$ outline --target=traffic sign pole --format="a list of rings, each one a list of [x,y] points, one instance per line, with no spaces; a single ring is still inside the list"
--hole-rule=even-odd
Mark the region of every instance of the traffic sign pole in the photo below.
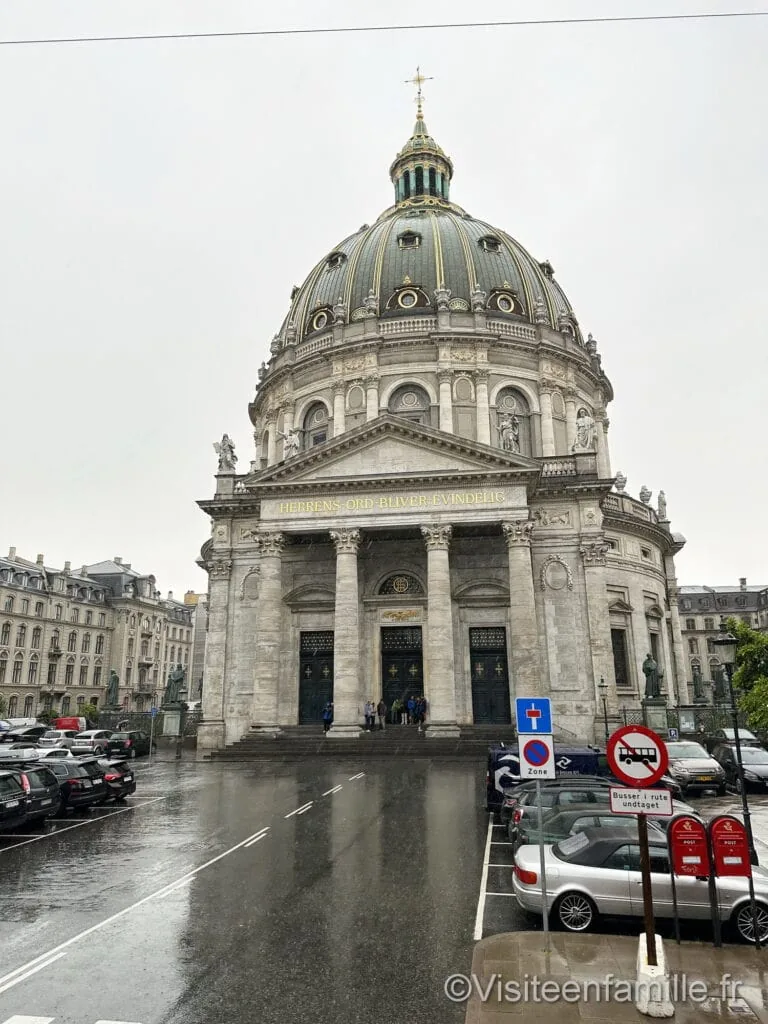
[[[647,816],[642,812],[638,817],[638,832],[640,852],[644,917],[647,951],[647,961],[649,966],[657,966],[657,962],[655,942],[655,926],[650,873],[650,859],[648,841]]]
[[[151,765],[152,760],[153,740],[155,719],[155,715],[153,712],[150,717],[151,718],[150,735],[150,745],[148,762],[148,766]]]
[[[541,782],[536,780],[536,796],[538,807],[538,824],[542,904],[542,923],[545,942],[545,952],[550,953],[550,941],[547,899],[546,870],[543,828],[543,816]]]

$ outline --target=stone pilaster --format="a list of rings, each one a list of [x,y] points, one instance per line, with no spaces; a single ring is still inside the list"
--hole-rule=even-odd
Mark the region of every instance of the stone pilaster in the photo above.
[[[267,462],[268,466],[274,465],[277,460],[277,438],[276,434],[277,428],[277,415],[274,411],[267,414],[266,427],[268,434],[267,457]]]
[[[598,475],[602,479],[608,479],[612,476],[611,471],[608,444],[608,434],[609,420],[605,413],[598,412],[596,416],[595,430],[596,436],[597,462]]]
[[[255,729],[260,732],[274,734],[279,733],[278,715],[279,662],[282,643],[282,568],[281,557],[286,538],[283,533],[263,531],[258,535],[258,543],[261,551],[259,578],[260,582],[258,620],[256,635],[256,661],[254,668],[253,720]]]
[[[552,401],[552,387],[548,385],[540,385],[540,392],[541,420],[542,455],[546,457],[552,456],[556,455],[555,446]]]
[[[427,548],[427,618],[427,633],[425,675],[425,696],[428,702],[427,737],[458,736],[455,689],[453,627],[449,556],[449,547],[452,531],[451,524],[434,523],[420,526]]]
[[[329,735],[336,737],[357,737],[360,733],[360,690],[361,686],[358,575],[357,555],[360,541],[360,529],[344,528],[329,532],[336,549],[336,579],[334,633],[334,687],[333,691],[334,719]]]
[[[588,626],[593,679],[593,695],[597,712],[602,704],[599,688],[600,679],[604,678],[609,687],[606,702],[609,710],[615,710],[617,698],[610,630],[609,600],[606,584],[606,557],[609,547],[601,535],[582,540],[580,551],[584,568],[586,590]]]
[[[534,525],[529,519],[503,521],[502,526],[508,550],[511,637],[509,646],[514,696],[535,696],[544,694],[540,665],[538,632],[531,553],[531,541]]]
[[[476,383],[476,395],[477,441],[487,445],[491,444],[489,401],[488,386],[488,370],[478,370],[475,375]]]
[[[452,374],[450,370],[438,370],[439,390],[439,425],[442,432],[453,433],[453,416],[451,386],[452,384]]]
[[[208,626],[206,639],[202,704],[203,717],[198,729],[197,747],[200,752],[224,747],[226,741],[225,728],[225,672],[226,666],[230,579],[232,563],[230,559],[216,558],[206,565],[209,575],[208,600]]]
[[[565,393],[566,423],[566,453],[570,455],[576,442],[577,432],[576,419],[577,421],[577,395],[575,389],[569,387]]]
[[[366,421],[370,421],[378,417],[379,413],[379,374],[371,374],[365,378],[366,394]]]
[[[667,593],[670,609],[670,619],[672,638],[672,654],[673,664],[669,671],[674,675],[675,687],[667,686],[671,697],[674,692],[679,702],[688,703],[689,697],[687,682],[688,678],[688,664],[684,648],[678,604],[679,593],[675,573],[673,556],[669,554],[664,556],[664,564],[667,583]],[[702,663],[707,664],[704,659]]]
[[[345,429],[345,413],[346,383],[343,381],[336,381],[333,387],[333,405],[334,427],[334,437],[344,433]]]

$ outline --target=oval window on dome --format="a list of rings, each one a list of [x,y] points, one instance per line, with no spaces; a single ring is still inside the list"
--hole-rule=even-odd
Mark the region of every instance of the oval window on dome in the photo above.
[[[403,308],[413,308],[418,302],[418,296],[415,291],[408,289],[400,292],[398,296],[398,304]]]
[[[522,307],[519,300],[511,292],[505,291],[493,291],[489,301],[489,307],[503,313],[512,314],[522,314]]]
[[[328,324],[330,319],[328,313],[322,309],[313,315],[311,322],[311,330],[316,331],[324,329]]]

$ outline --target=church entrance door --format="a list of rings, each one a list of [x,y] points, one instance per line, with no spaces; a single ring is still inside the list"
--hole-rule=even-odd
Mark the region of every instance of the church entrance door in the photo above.
[[[423,696],[423,659],[421,626],[415,627],[381,627],[381,640],[382,694],[388,709],[388,717],[391,721],[391,710],[393,702],[399,697],[405,704],[410,696]],[[374,694],[366,694],[366,698]]]
[[[511,724],[511,711],[506,644],[506,632],[504,628],[469,628],[473,714],[474,724]]]
[[[334,631],[302,631],[300,635],[299,702],[299,724],[318,723],[322,721],[322,712],[326,702],[333,700],[334,636]]]

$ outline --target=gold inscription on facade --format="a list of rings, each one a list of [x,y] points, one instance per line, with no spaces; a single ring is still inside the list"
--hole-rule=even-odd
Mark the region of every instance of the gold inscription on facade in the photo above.
[[[279,502],[279,515],[310,514],[331,514],[346,511],[391,511],[458,506],[484,506],[504,503],[504,491],[477,491],[475,492],[463,492],[398,495],[387,495],[374,498],[370,497],[335,498],[318,500]]]

